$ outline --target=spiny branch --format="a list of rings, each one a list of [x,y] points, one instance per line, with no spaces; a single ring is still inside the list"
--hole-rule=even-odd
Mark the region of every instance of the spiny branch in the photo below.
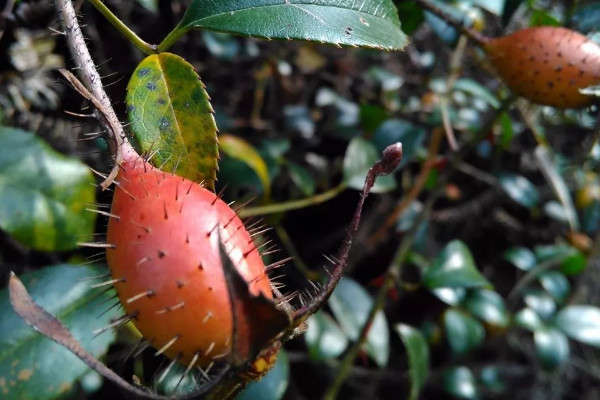
[[[309,315],[317,311],[321,306],[329,297],[339,281],[341,277],[348,258],[349,252],[359,224],[365,199],[366,199],[378,176],[392,173],[400,163],[402,159],[402,146],[399,142],[387,147],[383,152],[383,158],[374,164],[368,172],[355,212],[338,256],[336,259],[336,263],[331,273],[331,277],[319,294],[304,306],[297,310],[293,316],[296,323],[302,321]]]
[[[107,178],[100,186],[105,190],[110,186],[116,175],[122,152],[122,145],[127,141],[121,124],[103,87],[102,82],[88,49],[76,16],[76,13],[71,0],[56,0],[55,2],[60,22],[66,36],[69,48],[80,73],[83,85],[79,81],[67,78],[76,90],[94,104],[96,117],[108,132],[109,138],[108,142],[112,153],[115,157],[115,165]]]

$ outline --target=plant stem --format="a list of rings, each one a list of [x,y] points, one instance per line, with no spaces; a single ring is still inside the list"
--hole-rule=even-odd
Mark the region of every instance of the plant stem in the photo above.
[[[347,188],[346,182],[342,182],[337,186],[325,192],[306,198],[279,203],[261,206],[244,208],[239,213],[240,218],[246,218],[252,216],[264,215],[283,212],[291,210],[299,209],[319,204],[329,200],[335,197],[340,193]]]
[[[157,47],[157,51],[159,52],[163,52],[169,49],[169,48],[188,30],[179,28],[179,24],[169,33]]]
[[[491,39],[480,34],[476,31],[463,25],[461,21],[456,20],[456,19],[449,15],[443,10],[436,5],[432,3],[428,0],[416,0],[416,3],[429,11],[434,14],[445,22],[461,32],[475,42],[480,46],[485,46]]]
[[[95,114],[101,125],[107,130],[109,138],[108,142],[112,153],[115,159],[115,164],[110,174],[100,186],[106,190],[116,176],[122,155],[122,146],[129,146],[122,126],[103,87],[102,81],[90,54],[77,19],[76,13],[71,0],[56,0],[55,4],[61,25],[64,31],[70,51],[77,66],[84,85],[94,98]]]
[[[96,9],[129,41],[136,47],[144,53],[148,55],[157,53],[157,46],[149,44],[143,40],[117,17],[101,0],[89,0]]]
[[[378,312],[383,308],[388,292],[399,278],[406,259],[409,254],[419,228],[430,212],[433,205],[438,196],[434,193],[427,201],[425,206],[413,223],[405,238],[401,243],[393,259],[386,272],[383,284],[380,288],[374,303],[362,328],[359,337],[354,343],[341,362],[336,375],[332,383],[328,388],[322,398],[322,400],[335,400],[340,389],[350,373],[355,360],[358,355],[363,344],[366,341],[369,330]]]

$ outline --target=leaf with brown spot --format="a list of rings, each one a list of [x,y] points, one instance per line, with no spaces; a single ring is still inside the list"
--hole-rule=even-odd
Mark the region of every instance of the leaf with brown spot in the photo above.
[[[126,99],[128,115],[133,136],[132,141],[140,154],[152,155],[150,163],[168,172],[173,172],[196,182],[204,182],[204,186],[213,190],[218,166],[217,128],[213,115],[213,110],[203,84],[192,65],[179,56],[169,53],[161,53],[146,57],[137,67],[129,81]]]

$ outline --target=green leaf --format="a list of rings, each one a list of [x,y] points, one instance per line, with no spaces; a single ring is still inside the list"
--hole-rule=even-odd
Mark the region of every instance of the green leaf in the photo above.
[[[93,234],[95,222],[95,214],[85,210],[95,199],[94,179],[89,169],[77,159],[70,158],[55,151],[31,133],[14,128],[0,127],[0,227],[21,243],[36,250],[47,251],[64,251],[76,248],[78,242],[89,241]]]
[[[554,369],[564,363],[570,356],[569,345],[567,337],[561,332],[552,328],[547,328],[543,329],[537,330],[534,333],[534,342],[537,356],[543,366],[548,369]]]
[[[203,181],[205,186],[213,191],[218,165],[217,129],[213,115],[213,110],[203,84],[192,66],[179,56],[168,53],[149,55],[138,65],[128,84],[126,100],[128,115],[133,135],[133,144],[141,154],[154,154],[150,160],[152,164],[169,172],[173,171],[179,175],[197,182]]]
[[[328,303],[333,313],[340,325],[342,329],[351,340],[357,340],[362,329],[367,320],[370,311],[374,303],[373,299],[365,289],[358,283],[348,278],[342,278],[329,299]],[[380,310],[376,315],[370,328],[366,339],[365,350],[370,357],[382,368],[387,364],[389,356],[389,338],[388,325],[384,313]]]
[[[479,99],[483,100],[491,106],[496,109],[500,108],[501,105],[499,100],[494,96],[490,90],[476,81],[471,79],[462,78],[457,80],[454,84],[453,88],[456,90],[460,90],[466,93],[470,94]]]
[[[476,385],[475,377],[471,371],[471,370],[463,366],[455,367],[448,370],[443,374],[443,386],[446,391],[453,396],[462,399],[474,399],[478,397],[478,391]]]
[[[565,181],[558,171],[558,168],[549,148],[540,145],[535,149],[534,153],[540,169],[549,185],[560,202],[562,204],[571,229],[574,230],[579,230],[579,222],[573,201],[568,187]]]
[[[502,15],[502,22],[504,26],[506,26],[515,12],[519,7],[523,1],[524,0],[506,0],[504,4]]]
[[[419,330],[404,324],[398,324],[394,326],[397,333],[398,333],[406,349],[409,368],[409,374],[411,382],[410,399],[413,400],[417,399],[420,391],[427,379],[430,367],[429,358],[429,347],[423,335]]]
[[[600,309],[590,305],[573,305],[565,307],[557,313],[554,321],[554,325],[572,339],[591,346],[600,347]]]
[[[350,0],[226,0],[217,1],[193,0],[179,24],[159,46],[159,50],[164,51],[182,35],[190,29],[201,29],[232,33],[238,35],[271,39],[298,39],[338,45],[355,46],[387,50],[401,50],[407,45],[407,36],[402,32],[395,5],[389,0],[367,1],[357,2]]]
[[[524,308],[514,315],[514,321],[516,325],[533,332],[540,329],[544,327],[544,323],[536,312],[530,308]]]
[[[523,298],[526,305],[533,310],[543,319],[547,319],[551,317],[556,311],[556,304],[553,298],[547,293],[541,290],[535,289],[529,289],[525,294]]]
[[[376,149],[373,144],[359,137],[355,137],[350,143],[346,151],[343,166],[343,179],[349,187],[357,190],[361,190],[364,184],[365,178],[369,169],[380,157]],[[386,192],[395,189],[396,183],[393,175],[387,175],[378,177],[371,192],[376,193]]]
[[[171,396],[188,394],[194,391],[199,384],[193,374],[185,374],[186,367],[180,364],[176,364],[168,370],[166,376],[162,377],[162,373],[154,375],[154,386],[158,393]]]
[[[292,162],[288,162],[287,165],[291,179],[294,183],[302,192],[306,196],[311,196],[315,193],[316,187],[316,183],[314,179],[307,169],[297,164]]]
[[[158,13],[158,0],[137,0],[138,3],[148,10],[154,13]]]
[[[447,339],[453,354],[456,356],[461,356],[466,354],[480,344],[485,337],[485,330],[481,323],[469,315],[462,312],[456,309],[448,309],[444,314],[444,325]]]
[[[307,321],[308,328],[304,336],[309,351],[309,355],[312,360],[318,361],[330,359],[334,358],[340,355],[346,350],[348,343],[348,338],[335,322],[330,316],[321,311],[310,316]]]
[[[235,400],[280,400],[284,395],[287,389],[289,382],[289,359],[286,352],[283,349],[279,351],[276,362],[271,371],[259,381],[251,382],[241,394]]]
[[[508,173],[503,173],[498,177],[500,185],[511,198],[518,203],[528,208],[536,206],[539,200],[539,193],[537,189],[529,180],[522,176]]]
[[[488,290],[477,290],[469,292],[465,300],[463,301],[462,306],[475,316],[490,325],[501,327],[507,327],[510,321],[503,298],[496,292]]]
[[[528,271],[532,269],[536,266],[537,262],[535,254],[530,250],[526,248],[522,247],[513,247],[505,251],[504,258],[518,268],[524,271]]]
[[[540,262],[552,260],[555,260],[560,263],[561,272],[568,276],[577,275],[587,267],[587,261],[585,255],[575,248],[569,245],[563,244],[559,244],[555,245],[542,245],[534,247],[534,251],[537,257]]]
[[[567,278],[561,273],[557,271],[549,271],[542,274],[539,279],[540,283],[545,290],[552,296],[557,303],[562,304],[566,301],[569,294],[571,290],[570,284]]]
[[[573,29],[583,33],[587,33],[591,31],[595,31],[600,24],[600,2],[596,1],[579,7],[578,9],[572,16]]]
[[[221,151],[230,157],[241,161],[250,167],[255,173],[261,181],[265,198],[270,198],[270,182],[268,169],[264,160],[252,145],[241,138],[231,135],[221,135],[219,137],[220,147]]]
[[[9,300],[8,289],[0,291],[0,377],[0,392],[3,398],[26,400],[42,400],[59,398],[72,388],[74,383],[90,370],[83,362],[70,352],[26,325],[12,309]],[[112,319],[119,314],[115,309],[102,314],[110,306],[105,303],[111,298],[111,293],[106,293],[97,298],[98,290],[90,290],[90,281],[83,278],[106,273],[105,269],[91,266],[77,266],[63,264],[24,274],[21,278],[34,300],[51,313],[61,319],[76,339],[97,358],[104,354],[115,338],[115,333],[111,330],[95,337],[93,331],[109,324]]]
[[[461,288],[488,287],[492,286],[488,280],[477,270],[471,253],[467,246],[462,242],[458,240],[454,240],[447,245],[436,258],[431,266],[424,271],[423,278],[423,284],[430,290],[438,288]]]
[[[379,151],[383,151],[388,146],[397,142],[402,142],[403,158],[398,167],[401,168],[410,162],[414,157],[417,150],[422,146],[426,133],[424,129],[409,122],[399,119],[388,119],[378,127],[374,134],[373,141]]]

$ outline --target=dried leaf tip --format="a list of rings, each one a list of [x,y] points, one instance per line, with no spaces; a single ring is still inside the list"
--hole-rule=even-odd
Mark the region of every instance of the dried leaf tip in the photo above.
[[[375,165],[379,168],[378,175],[386,175],[392,173],[398,166],[402,160],[403,155],[402,146],[403,145],[399,142],[388,146],[383,150],[383,158]]]

